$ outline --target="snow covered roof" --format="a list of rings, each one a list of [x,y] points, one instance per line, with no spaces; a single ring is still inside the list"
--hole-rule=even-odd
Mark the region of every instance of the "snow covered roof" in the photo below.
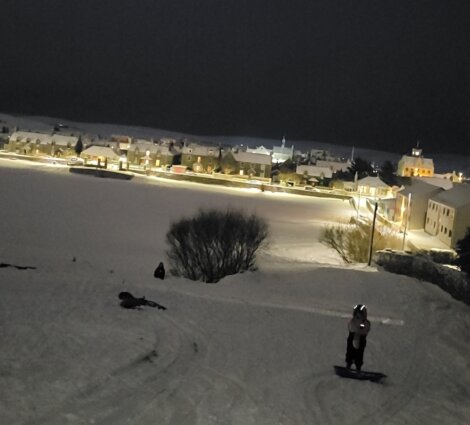
[[[165,145],[160,145],[156,144],[146,141],[138,141],[130,145],[128,150],[131,152],[135,151],[146,152],[147,150],[151,153],[159,153],[163,155],[173,155],[169,146]]]
[[[452,180],[443,178],[435,175],[432,177],[416,177],[414,178],[419,179],[427,183],[441,188],[445,190],[449,190],[453,187],[453,183]]]
[[[239,151],[238,153],[232,152],[233,155],[236,161],[246,163],[256,164],[269,165],[273,164],[272,163],[271,157],[272,156],[260,153],[247,152]]]
[[[182,150],[182,154],[192,155],[207,156],[213,156],[215,157],[219,155],[220,148],[219,147],[203,145],[195,144],[190,144],[188,145],[183,147]]]
[[[332,172],[343,171],[347,171],[347,170],[351,165],[350,161],[344,162],[333,161],[325,160],[317,160],[316,163],[317,166],[325,166],[329,167],[334,171]]]
[[[404,196],[408,196],[409,194],[414,195],[431,195],[436,194],[443,190],[443,189],[434,185],[429,184],[419,179],[411,178],[410,180],[399,193]]]
[[[333,173],[332,169],[329,167],[324,167],[313,165],[298,165],[296,169],[296,174],[305,174],[305,173],[309,176],[322,176],[326,178],[331,178]]]
[[[264,147],[262,145],[255,148],[247,148],[247,152],[262,154],[266,155],[270,155],[272,154],[272,150]]]
[[[84,150],[81,154],[81,156],[99,157],[103,157],[114,160],[119,160],[120,157],[114,152],[112,148],[103,146],[96,146],[96,145],[88,148]]]
[[[52,144],[53,142],[57,145],[64,146],[68,145],[72,147],[76,144],[78,140],[78,136],[68,136],[55,133],[51,134],[32,132],[17,131],[12,133],[10,137],[11,141],[28,143],[29,142],[33,143],[46,144]]]
[[[469,205],[470,207],[470,185],[462,183],[463,184],[457,184],[451,189],[443,191],[436,195],[430,198],[434,201],[452,207],[457,208]]]
[[[388,185],[382,181],[379,177],[375,176],[367,176],[363,178],[358,180],[358,182],[357,182],[359,186],[364,186],[377,187],[375,188],[381,187],[390,188],[392,187]]]

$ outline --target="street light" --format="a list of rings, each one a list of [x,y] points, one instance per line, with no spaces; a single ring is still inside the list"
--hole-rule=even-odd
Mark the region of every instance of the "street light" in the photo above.
[[[368,266],[372,265],[371,264],[372,259],[373,243],[375,227],[376,217],[377,216],[378,202],[375,202],[374,212],[372,224],[371,234],[369,250],[369,255]]]
[[[405,244],[406,234],[409,223],[410,216],[411,202],[411,193],[409,193],[408,198],[408,202],[406,214],[406,218],[404,230],[402,246],[402,251],[406,250],[405,249]]]

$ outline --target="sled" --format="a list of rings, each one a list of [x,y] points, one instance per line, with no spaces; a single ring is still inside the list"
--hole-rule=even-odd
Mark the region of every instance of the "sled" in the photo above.
[[[349,369],[342,366],[334,365],[334,369],[336,374],[341,377],[360,380],[368,380],[374,382],[379,382],[388,376],[384,374],[379,372],[364,371],[360,371],[353,369]]]

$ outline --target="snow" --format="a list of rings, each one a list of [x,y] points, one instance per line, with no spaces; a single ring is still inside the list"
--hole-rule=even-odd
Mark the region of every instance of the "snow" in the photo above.
[[[38,267],[34,271],[0,267],[0,320],[2,343],[0,354],[0,423],[14,425],[119,424],[270,424],[468,424],[470,420],[469,308],[431,284],[360,265],[345,266],[334,252],[317,242],[323,224],[357,215],[348,202],[334,199],[315,198],[136,177],[130,182],[70,174],[66,167],[0,159],[0,235],[0,262]],[[153,270],[165,257],[165,235],[171,221],[193,214],[201,207],[225,208],[234,207],[266,218],[272,235],[258,257],[259,270],[227,277],[217,284],[203,284],[169,276],[163,281],[153,279]],[[355,303],[367,303],[372,327],[365,354],[365,369],[388,374],[384,385],[342,379],[333,374],[332,364],[343,364],[346,341],[346,322]],[[148,307],[138,311],[120,309],[117,294],[125,290],[167,306],[166,312]]]

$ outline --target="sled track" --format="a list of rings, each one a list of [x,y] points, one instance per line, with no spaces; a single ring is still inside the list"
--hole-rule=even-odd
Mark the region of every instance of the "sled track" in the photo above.
[[[312,306],[302,306],[268,302],[253,301],[216,296],[199,295],[183,291],[177,291],[186,296],[221,302],[239,305],[277,309],[284,310],[291,310],[301,312],[314,314],[345,319],[349,319],[352,313],[339,310],[314,307]],[[377,316],[371,316],[367,318],[373,323],[379,323],[383,325],[402,326],[405,324],[405,320],[396,318]]]
[[[335,391],[337,384],[335,378],[328,374],[324,373],[315,376],[305,384],[303,398],[306,409],[309,414],[309,418],[305,418],[305,423],[311,423],[325,425],[335,425],[332,421],[329,412],[330,412],[330,408],[325,399],[325,395]],[[318,406],[318,409],[315,409],[311,406]]]
[[[376,425],[377,423],[386,424],[391,422],[394,416],[412,401],[418,394],[423,376],[426,370],[425,362],[426,360],[425,341],[428,337],[429,333],[431,315],[429,306],[425,302],[416,301],[420,303],[421,309],[424,314],[419,322],[414,322],[414,331],[415,337],[407,374],[403,382],[399,384],[400,388],[382,404],[380,408],[361,418],[356,423],[356,425]],[[415,284],[420,286],[420,292],[425,292],[422,282],[416,281]]]
[[[194,353],[189,341],[197,340],[200,347],[201,358],[204,354],[205,345],[200,335],[195,336],[195,330],[183,327],[171,319],[164,318],[172,323],[173,334],[166,337],[173,338],[172,345],[175,349],[165,355],[163,359],[152,360],[152,356],[147,353],[132,361],[126,366],[112,372],[102,381],[80,390],[67,401],[52,411],[47,412],[41,417],[29,421],[24,425],[32,425],[41,424],[54,425],[90,423],[91,419],[102,425],[116,425],[132,423],[146,424],[145,419],[153,418],[151,423],[173,423],[166,421],[166,417],[173,413],[157,409],[157,404],[161,405],[161,398],[170,397],[175,397],[179,387],[186,378],[195,372],[199,365],[199,361],[194,359]],[[191,418],[190,423],[194,423],[195,417],[195,410],[191,408],[188,413]],[[162,413],[165,417],[158,418]],[[115,404],[118,399],[120,404]]]

